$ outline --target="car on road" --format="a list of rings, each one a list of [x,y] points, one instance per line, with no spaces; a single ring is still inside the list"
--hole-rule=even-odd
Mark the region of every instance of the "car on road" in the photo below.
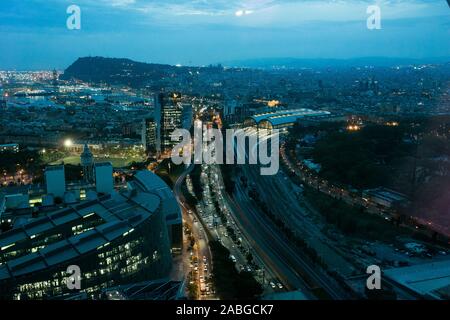
[[[283,289],[283,285],[282,284],[278,282],[277,285],[277,286],[279,289]]]
[[[272,289],[276,289],[276,287],[275,283],[271,281],[269,284],[270,285]]]

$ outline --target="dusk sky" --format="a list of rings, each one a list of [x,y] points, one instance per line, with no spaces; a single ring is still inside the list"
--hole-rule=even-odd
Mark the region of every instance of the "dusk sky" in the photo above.
[[[133,0],[2,0],[0,15],[0,69],[64,69],[80,56],[123,57],[145,62],[191,65],[201,65],[243,59],[284,57],[303,58],[345,58],[374,56],[420,58],[450,56],[450,8],[445,0],[337,0],[333,1],[319,0]],[[366,28],[367,5],[378,4],[381,9],[381,30],[370,30]],[[67,30],[67,7],[74,4],[81,8],[81,30]]]

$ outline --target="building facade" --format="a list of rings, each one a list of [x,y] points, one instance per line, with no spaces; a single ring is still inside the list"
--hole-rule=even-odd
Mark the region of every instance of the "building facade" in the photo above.
[[[111,163],[109,162],[104,162],[100,163],[96,163],[94,166],[95,176],[96,193],[106,194],[111,194],[113,190],[113,168]]]
[[[156,144],[158,144],[157,133],[157,124],[154,118],[146,118],[143,120],[142,131],[142,143],[147,154],[155,154],[159,148],[161,147]]]
[[[177,142],[171,140],[171,136],[174,130],[183,128],[183,107],[178,101],[181,96],[180,94],[174,93],[170,94],[160,93],[155,98],[154,118],[156,125],[156,139],[157,151],[164,152],[170,151],[171,149]]]
[[[81,202],[46,214],[0,235],[0,299],[44,299],[67,294],[84,293],[90,298],[98,298],[102,290],[119,285],[136,282],[164,278],[170,273],[172,262],[166,216],[161,197],[154,193],[150,193],[152,186],[132,187],[136,182],[130,181],[130,188],[122,192],[101,196],[94,200]],[[69,266],[77,266],[80,271],[80,289],[72,289],[68,284],[72,275],[67,272]]]
[[[46,167],[45,172],[45,178],[47,194],[54,196],[54,197],[63,198],[66,190],[65,177],[65,173],[64,166],[60,165],[52,166]]]
[[[160,198],[156,195],[135,190],[104,196],[92,201],[88,201],[53,212],[0,235],[0,299],[44,299],[66,294],[84,292],[91,298],[96,298],[102,290],[118,285],[166,277],[171,270],[172,260],[164,212]],[[67,284],[71,275],[67,273],[68,266],[77,266],[80,270],[80,289],[71,290]]]

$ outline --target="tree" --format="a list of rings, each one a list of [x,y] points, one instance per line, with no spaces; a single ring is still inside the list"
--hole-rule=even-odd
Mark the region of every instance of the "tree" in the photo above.
[[[213,280],[218,294],[222,299],[254,299],[263,292],[261,285],[256,281],[251,273],[247,272],[238,272],[230,258],[230,252],[217,241],[210,242],[210,246],[213,258],[214,270]]]
[[[246,256],[246,258],[249,264],[252,264],[253,262],[253,256],[251,252],[248,252]]]

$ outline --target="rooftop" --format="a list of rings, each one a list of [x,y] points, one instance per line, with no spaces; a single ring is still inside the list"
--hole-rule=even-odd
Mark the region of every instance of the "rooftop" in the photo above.
[[[105,299],[110,300],[176,300],[183,296],[184,287],[182,282],[178,281],[172,281],[168,279],[159,279],[161,280],[148,281],[132,284],[119,286],[107,289],[102,292],[105,294]]]
[[[86,218],[94,214],[100,217],[103,223],[92,229],[49,245],[33,253],[11,260],[0,266],[0,280],[33,272],[66,261],[104,245],[128,232],[132,232],[136,226],[147,219],[159,208],[161,201],[160,196],[144,191],[134,194],[128,193],[114,193],[96,200],[89,201],[52,212],[44,216],[31,221],[0,235],[0,250],[3,251],[15,246],[18,242],[31,240],[37,235],[72,221]]]
[[[406,267],[389,269],[384,271],[384,275],[388,278],[424,297],[430,297],[436,299],[449,299],[450,295],[450,260],[429,263]]]
[[[18,147],[18,144],[14,143],[10,143],[8,144],[0,144],[0,148],[3,147]]]
[[[169,224],[174,223],[181,223],[182,218],[181,215],[181,211],[177,201],[171,189],[160,177],[153,173],[149,171],[139,171],[135,176],[133,181],[131,182],[132,186],[142,191],[146,191],[156,195],[161,198],[163,210],[166,217],[166,219]]]
[[[310,117],[325,116],[329,116],[331,113],[327,111],[314,110],[301,108],[303,109],[298,109],[284,110],[254,115],[249,118],[257,124],[261,123],[263,121],[267,121],[274,125],[278,125],[288,123],[292,123],[296,121],[301,118]]]
[[[364,192],[367,194],[375,196],[391,201],[404,201],[408,200],[407,196],[396,191],[381,187],[378,188],[365,190]]]
[[[64,165],[55,165],[53,166],[47,166],[45,169],[45,171],[59,171],[64,170]]]
[[[94,166],[97,167],[112,167],[112,166],[111,162],[97,162],[99,163],[95,163]]]

